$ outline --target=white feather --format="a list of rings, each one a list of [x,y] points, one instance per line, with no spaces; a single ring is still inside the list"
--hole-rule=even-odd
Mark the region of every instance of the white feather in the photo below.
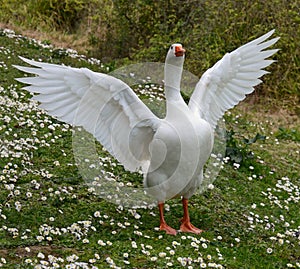
[[[268,41],[265,41],[274,33],[274,29],[266,34],[242,46],[230,53],[228,53],[211,68],[205,72],[196,86],[195,90],[190,99],[189,108],[204,119],[208,121],[213,128],[215,128],[218,120],[224,115],[225,111],[235,106],[247,96],[245,95],[253,92],[255,86],[261,83],[260,77],[267,73],[263,68],[265,68],[274,62],[274,60],[265,60],[279,50],[275,49],[262,51],[277,42],[279,38],[274,38]]]

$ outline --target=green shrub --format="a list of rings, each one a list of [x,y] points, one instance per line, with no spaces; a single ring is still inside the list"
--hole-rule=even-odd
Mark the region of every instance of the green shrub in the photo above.
[[[78,0],[30,0],[26,1],[22,0],[2,0],[2,9],[0,12],[2,22],[6,22],[15,23],[27,27],[40,29],[45,31],[54,30],[58,30],[69,33],[74,32],[79,28],[81,24],[88,24],[90,14],[96,7],[99,8],[100,1],[94,0],[90,1]]]

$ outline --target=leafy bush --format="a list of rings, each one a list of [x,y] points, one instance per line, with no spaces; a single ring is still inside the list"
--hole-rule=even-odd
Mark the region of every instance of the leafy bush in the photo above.
[[[55,28],[65,31],[71,31],[77,27],[80,22],[81,18],[85,16],[88,9],[87,2],[80,0],[44,0],[40,1],[36,1],[32,2],[31,6],[32,10],[36,13],[38,17],[45,20],[49,19],[53,24]]]
[[[254,137],[249,139],[247,138],[238,139],[235,135],[235,132],[232,130],[226,132],[226,154],[225,152],[226,157],[229,157],[230,161],[237,164],[248,167],[254,157],[254,153],[249,149],[249,146],[259,140],[263,141],[267,138],[266,137],[258,133]]]
[[[50,30],[59,30],[63,32],[74,32],[83,24],[89,25],[89,17],[92,11],[97,7],[99,9],[100,2],[95,0],[90,1],[78,0],[28,0],[30,1],[22,0],[2,0],[1,21],[6,22],[16,23],[27,27],[41,29],[45,31]]]

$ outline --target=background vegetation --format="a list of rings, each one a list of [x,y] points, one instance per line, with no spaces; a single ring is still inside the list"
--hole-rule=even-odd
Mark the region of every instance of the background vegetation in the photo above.
[[[49,33],[49,38],[55,36],[69,36],[78,46],[79,51],[101,59],[106,62],[112,62],[116,65],[134,61],[164,61],[165,53],[171,42],[182,42],[187,49],[186,69],[199,76],[225,54],[252,39],[274,28],[281,39],[276,46],[282,50],[275,56],[279,63],[271,67],[272,76],[266,76],[267,83],[259,87],[256,92],[256,96],[269,97],[283,105],[287,105],[291,110],[299,114],[300,62],[300,1],[274,0],[270,1],[258,0],[251,1],[219,0],[210,1],[204,0],[170,0],[166,1],[138,0],[133,1],[123,0],[93,0],[89,1],[77,0],[1,0],[0,21],[4,23],[10,23],[23,28],[36,30]]]

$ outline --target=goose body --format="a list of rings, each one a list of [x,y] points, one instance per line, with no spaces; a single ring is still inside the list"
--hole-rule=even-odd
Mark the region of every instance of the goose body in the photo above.
[[[196,86],[188,105],[184,101],[180,93],[180,84],[183,67],[185,52],[181,44],[173,44],[168,51],[165,63],[165,79],[166,117],[162,119],[157,118],[135,94],[131,88],[120,80],[105,74],[93,72],[85,68],[74,68],[58,65],[43,63],[21,58],[24,61],[34,67],[15,66],[19,70],[36,75],[35,77],[19,78],[20,82],[30,85],[24,88],[30,92],[39,93],[33,97],[40,102],[40,107],[44,109],[51,115],[63,121],[76,126],[81,126],[95,137],[102,145],[130,171],[135,171],[142,167],[144,174],[144,183],[145,191],[157,200],[160,214],[160,228],[170,234],[177,234],[176,230],[167,225],[164,219],[163,209],[165,201],[177,196],[182,197],[184,213],[180,230],[184,232],[200,233],[202,231],[191,224],[188,212],[188,200],[200,185],[203,177],[203,167],[211,153],[213,145],[214,130],[219,119],[224,115],[225,111],[233,107],[253,91],[255,86],[261,82],[258,78],[268,72],[262,70],[274,61],[265,59],[274,54],[277,50],[263,50],[277,42],[278,38],[266,41],[275,31],[270,32],[225,55],[222,59],[204,73]]]
[[[195,191],[200,185],[202,178],[203,167],[211,152],[213,144],[213,131],[208,123],[192,114],[183,104],[182,108],[174,103],[174,112],[180,114],[174,120],[166,118],[159,127],[150,144],[150,152],[151,156],[149,169],[145,175],[144,183],[147,191],[159,201],[164,201],[177,196],[181,196],[190,198]]]

